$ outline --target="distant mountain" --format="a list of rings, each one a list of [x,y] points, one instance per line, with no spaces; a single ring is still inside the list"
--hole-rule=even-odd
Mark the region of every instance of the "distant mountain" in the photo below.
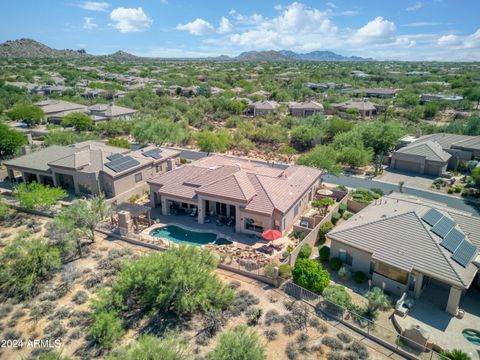
[[[71,49],[59,50],[53,49],[43,44],[31,39],[18,39],[20,40],[8,41],[0,45],[0,58],[68,58],[89,56],[88,55],[85,50],[69,50]]]
[[[308,53],[298,53],[286,50],[278,51],[271,50],[267,51],[252,51],[244,52],[235,57],[231,57],[224,55],[202,59],[221,61],[288,61],[292,60],[309,61],[368,61],[373,59],[353,56],[348,57],[340,55],[330,51],[315,51]],[[72,50],[68,49],[62,50],[53,49],[41,43],[31,39],[18,39],[20,40],[7,41],[0,45],[0,58],[68,58],[95,57],[84,50]],[[124,51],[120,50],[112,54],[99,56],[98,57],[124,61],[133,60],[148,60],[149,58],[139,57]],[[164,59],[168,58],[168,54],[164,57],[159,57]],[[197,58],[198,61],[203,58]]]

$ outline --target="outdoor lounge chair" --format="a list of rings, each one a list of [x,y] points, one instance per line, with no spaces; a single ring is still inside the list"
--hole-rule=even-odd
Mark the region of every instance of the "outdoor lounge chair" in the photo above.
[[[191,217],[195,217],[197,214],[198,209],[196,207],[194,208],[193,208],[190,214]]]

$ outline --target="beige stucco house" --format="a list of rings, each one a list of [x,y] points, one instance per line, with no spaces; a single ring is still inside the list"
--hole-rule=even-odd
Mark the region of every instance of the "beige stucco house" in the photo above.
[[[450,209],[444,205],[395,193],[388,196],[384,196],[329,232],[327,236],[330,242],[331,256],[340,258],[344,264],[353,271],[361,271],[369,277],[373,285],[383,288],[388,292],[400,297],[405,293],[410,297],[418,299],[433,286],[439,293],[443,295],[445,309],[449,314],[457,315],[462,295],[472,286],[480,286],[478,271],[480,264],[479,250],[480,246],[480,219],[470,214]]]
[[[203,223],[220,217],[229,220],[235,227],[235,232],[259,234],[268,229],[275,229],[284,232],[290,229],[311,201],[319,185],[321,172],[317,169],[301,166],[292,166],[284,170],[274,168],[226,156],[216,155],[198,160],[188,165],[183,166],[149,180],[151,201],[151,207],[160,207],[162,214],[166,215],[177,210],[192,212],[198,215],[198,222]]]
[[[53,146],[42,149],[5,162],[9,178],[13,181],[35,181],[42,184],[61,187],[78,195],[96,195],[103,193],[109,198],[114,198],[122,201],[133,195],[139,194],[148,189],[147,180],[161,173],[171,170],[179,164],[179,152],[167,149],[163,149],[152,146],[133,151],[127,149],[109,146],[101,142],[93,141],[87,141],[69,146]]]
[[[321,115],[324,111],[323,105],[315,101],[308,101],[306,102],[300,102],[302,103],[293,102],[289,103],[288,109],[291,116],[296,117],[306,117],[314,115],[320,113]]]
[[[355,101],[348,101],[341,103],[336,103],[332,104],[332,108],[338,113],[347,113],[352,110],[357,112],[363,117],[372,117],[378,115],[378,110],[376,104],[372,102],[368,101]]]

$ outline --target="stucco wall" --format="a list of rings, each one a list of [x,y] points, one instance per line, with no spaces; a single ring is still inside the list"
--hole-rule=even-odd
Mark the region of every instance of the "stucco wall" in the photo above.
[[[364,273],[369,278],[369,274],[371,259],[371,254],[367,252],[363,251],[334,240],[331,240],[330,251],[330,258],[339,257],[339,250],[342,249],[346,251],[352,258],[352,263],[351,270],[356,271],[360,271]],[[328,233],[327,236],[328,239]]]

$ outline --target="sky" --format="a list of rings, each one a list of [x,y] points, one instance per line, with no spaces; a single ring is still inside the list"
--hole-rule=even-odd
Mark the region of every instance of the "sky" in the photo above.
[[[343,55],[355,55],[377,59],[459,61],[480,61],[480,0],[335,0],[327,1],[235,0],[137,0],[105,1],[61,0],[0,0],[0,42],[22,38],[30,38],[57,49],[83,49],[92,54],[106,54],[122,50],[141,56],[164,57],[197,57],[225,55],[235,56],[244,51],[257,50],[290,50],[303,53],[318,50],[330,50]]]

